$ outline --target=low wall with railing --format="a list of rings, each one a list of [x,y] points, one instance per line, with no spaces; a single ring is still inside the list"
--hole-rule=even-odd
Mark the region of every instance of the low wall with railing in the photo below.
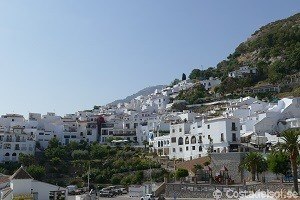
[[[260,183],[248,185],[212,185],[206,184],[208,185],[201,184],[171,183],[167,183],[166,185],[165,196],[171,198],[175,197],[180,198],[214,198],[214,192],[216,191],[220,191],[222,195],[222,199],[227,198],[226,193],[228,191],[230,191],[230,194],[234,194],[232,193],[237,192],[240,194],[247,192],[246,194],[250,192],[263,191],[267,192],[268,191],[273,191],[273,192],[285,190],[285,191],[290,190],[291,190],[293,186],[292,183],[272,183],[260,184]]]

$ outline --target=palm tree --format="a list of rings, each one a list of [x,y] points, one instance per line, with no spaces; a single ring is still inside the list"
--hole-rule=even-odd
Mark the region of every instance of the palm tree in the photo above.
[[[300,130],[298,129],[290,129],[283,132],[282,137],[282,138],[284,142],[280,144],[280,149],[284,152],[286,152],[289,156],[293,173],[293,179],[294,187],[295,191],[299,194],[298,182],[297,165],[297,161],[299,156],[300,140]]]
[[[245,169],[251,173],[252,177],[252,181],[255,181],[256,172],[258,171],[258,163],[262,162],[264,158],[263,159],[262,155],[256,152],[251,152],[246,155],[246,156],[240,164],[239,168]]]

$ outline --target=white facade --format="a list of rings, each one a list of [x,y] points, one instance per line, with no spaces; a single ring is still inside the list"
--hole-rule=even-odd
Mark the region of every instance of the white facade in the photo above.
[[[257,69],[255,68],[251,68],[248,66],[242,66],[244,67],[240,67],[239,70],[234,70],[236,71],[229,72],[228,77],[237,78],[243,77],[247,75],[254,74],[258,73],[257,72]]]
[[[217,78],[211,77],[209,79],[200,81],[201,85],[203,85],[205,89],[206,90],[210,90],[210,89],[215,87],[216,86],[221,84],[221,80]]]
[[[29,196],[33,195],[36,199],[41,200],[49,199],[51,191],[54,195],[58,193],[63,193],[67,200],[67,189],[65,188],[50,184],[47,183],[34,180],[25,170],[22,166],[10,177],[9,187],[8,187],[1,189],[1,199],[4,200],[10,200],[16,197],[26,195],[24,196]]]
[[[239,119],[231,118],[215,118],[208,120],[204,120],[197,122],[188,122],[174,123],[170,125],[170,135],[155,137],[152,142],[154,150],[160,154],[167,156],[171,159],[180,159],[189,160],[205,156],[210,152],[228,152],[234,149],[237,150],[237,148],[240,143],[240,138]]]

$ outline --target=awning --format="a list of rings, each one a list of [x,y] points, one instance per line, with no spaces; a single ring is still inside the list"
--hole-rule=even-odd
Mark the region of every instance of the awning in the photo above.
[[[246,137],[251,135],[255,132],[248,132],[246,133],[245,133],[239,137]]]

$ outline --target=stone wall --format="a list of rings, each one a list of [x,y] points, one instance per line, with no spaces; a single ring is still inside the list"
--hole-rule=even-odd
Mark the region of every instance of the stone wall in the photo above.
[[[259,190],[264,191],[281,191],[282,189],[286,191],[292,189],[292,183],[287,183],[283,184],[279,183],[258,184],[246,185],[215,185],[193,184],[167,183],[166,186],[165,196],[169,198],[173,198],[175,196],[178,198],[214,198],[213,193],[214,195],[214,191],[218,190],[222,192],[222,199],[226,199],[226,191],[231,190],[229,191],[236,192],[241,192],[246,191],[251,192],[249,191],[255,192]]]
[[[242,183],[245,175],[245,171],[239,172],[239,166],[241,161],[245,155],[247,153],[241,152],[229,152],[227,153],[212,153],[211,156],[211,162],[210,167],[212,168],[213,172],[213,176],[214,176],[221,171],[220,170],[224,165],[228,170],[228,174],[235,183]]]

